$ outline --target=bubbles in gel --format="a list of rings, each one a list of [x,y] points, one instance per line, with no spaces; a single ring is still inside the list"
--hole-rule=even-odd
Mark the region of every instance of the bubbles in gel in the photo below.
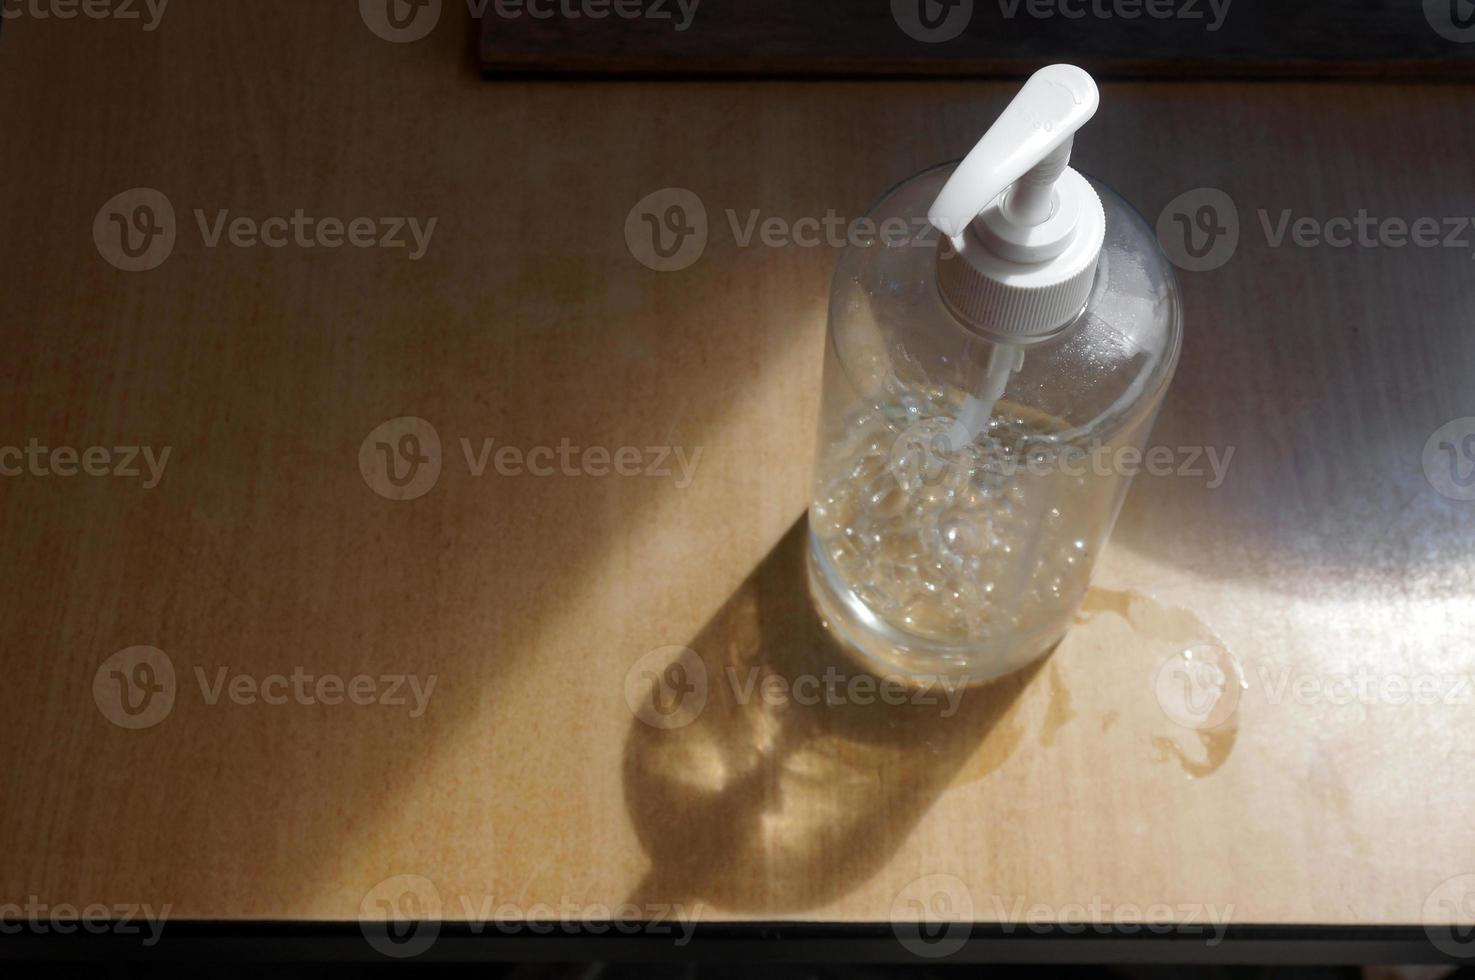
[[[1004,401],[995,405],[985,432],[970,435],[956,419],[961,393],[937,387],[913,387],[894,375],[887,378],[887,412],[875,407],[846,418],[843,437],[827,445],[820,461],[820,486],[810,514],[817,553],[827,575],[884,623],[909,635],[942,644],[969,644],[1005,638],[1017,631],[1066,629],[1074,606],[1087,588],[1093,557],[1089,529],[1103,526],[1095,503],[1101,499],[1089,466],[1060,467],[1063,422]]]

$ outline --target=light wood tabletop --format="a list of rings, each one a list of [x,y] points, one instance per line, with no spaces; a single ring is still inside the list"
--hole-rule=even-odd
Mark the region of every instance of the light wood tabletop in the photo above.
[[[532,83],[478,78],[472,24],[451,14],[423,41],[392,44],[369,31],[353,3],[172,4],[153,30],[119,20],[7,19],[0,53],[3,255],[0,466],[5,681],[0,700],[13,745],[0,780],[0,902],[150,904],[180,918],[353,920],[391,890],[449,919],[667,907],[706,921],[908,919],[939,896],[976,921],[1123,919],[1369,925],[1458,919],[1475,867],[1475,505],[1453,479],[1475,466],[1475,229],[1445,221],[1475,216],[1473,92],[1462,86],[1108,83],[1073,161],[1171,229],[1174,207],[1196,221],[1211,187],[1232,201],[1238,243],[1216,268],[1181,273],[1187,323],[1182,360],[1151,443],[1215,450],[1227,470],[1138,478],[1077,623],[1047,662],[997,684],[888,705],[823,638],[805,595],[803,554],[833,246],[741,242],[751,220],[856,219],[892,184],[967,150],[1009,97],[1013,84],[965,82]],[[662,273],[642,262],[640,202],[668,187],[691,191],[707,213],[705,248],[690,267]],[[1162,666],[1199,647],[1243,671],[1210,724],[1185,724],[1166,700]],[[1439,246],[1400,245],[1383,219],[1438,219]],[[705,701],[673,722],[663,685],[697,675]],[[1334,248],[1335,218],[1378,220],[1368,242]],[[840,679],[838,703],[804,697],[800,677]]]

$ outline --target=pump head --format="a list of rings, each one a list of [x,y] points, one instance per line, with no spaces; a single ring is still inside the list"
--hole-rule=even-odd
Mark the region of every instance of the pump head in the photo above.
[[[950,239],[956,255],[939,255],[938,285],[944,300],[957,318],[995,337],[1023,342],[1052,333],[1077,318],[1089,298],[1106,230],[1101,200],[1087,180],[1068,166],[1075,131],[1092,118],[1099,104],[1098,90],[1090,75],[1075,66],[1059,64],[1038,70],[951,176],[929,213],[929,222]]]

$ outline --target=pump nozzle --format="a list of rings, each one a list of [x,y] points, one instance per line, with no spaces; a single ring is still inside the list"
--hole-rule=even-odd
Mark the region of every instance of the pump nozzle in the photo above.
[[[1083,69],[1058,63],[1035,72],[1001,115],[956,170],[929,212],[930,224],[956,241],[989,204],[1018,182],[1005,216],[1021,225],[1036,226],[1049,217],[1051,192],[1057,179],[1066,169],[1074,133],[1095,115],[1099,102],[1098,90],[1092,78]]]

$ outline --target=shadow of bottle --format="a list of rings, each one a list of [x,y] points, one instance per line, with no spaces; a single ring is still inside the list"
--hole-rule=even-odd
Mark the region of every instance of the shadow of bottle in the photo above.
[[[624,789],[633,825],[653,865],[629,901],[637,904],[702,901],[737,912],[791,913],[829,903],[862,884],[880,870],[935,801],[966,767],[969,778],[981,778],[1004,763],[1020,740],[1012,709],[1039,666],[980,687],[936,681],[912,683],[876,674],[829,632],[812,606],[806,576],[807,523],[801,518],[708,623],[675,665],[651,677],[648,704],[668,711],[673,698],[704,696],[670,728],[649,723],[657,716],[642,711],[632,727],[624,754]]]

